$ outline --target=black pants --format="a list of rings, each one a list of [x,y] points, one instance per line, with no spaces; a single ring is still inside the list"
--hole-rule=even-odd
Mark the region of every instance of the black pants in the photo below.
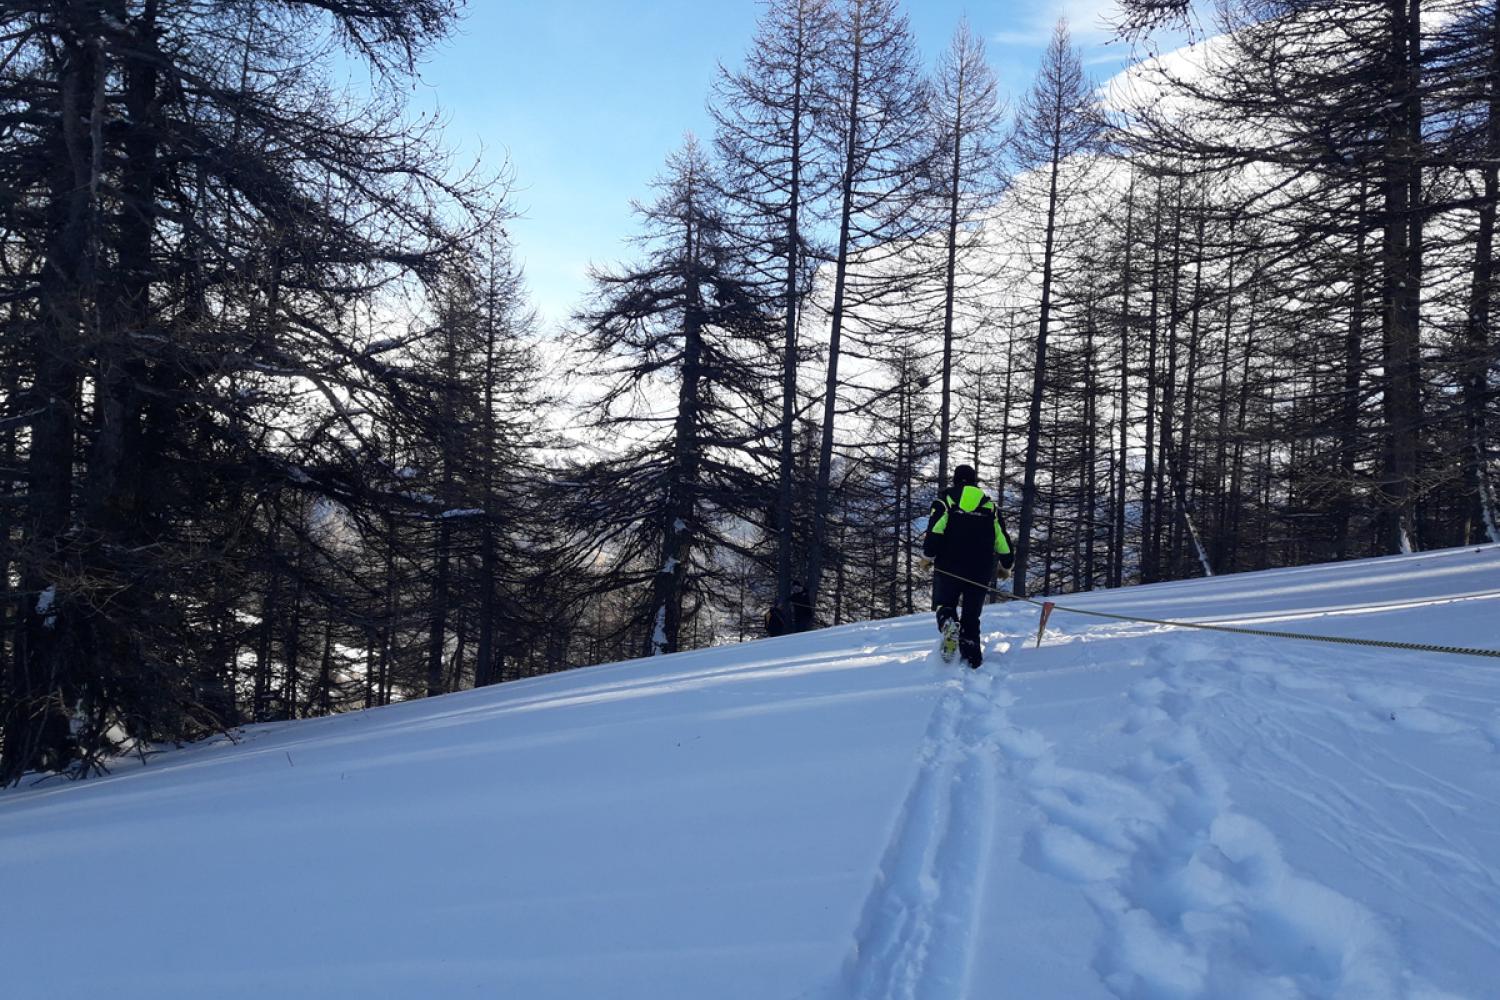
[[[979,642],[981,611],[987,596],[987,589],[982,586],[967,583],[941,573],[936,573],[933,585],[933,599],[939,629],[943,628],[947,622],[959,617],[958,607],[962,604],[962,616],[960,620],[960,639],[975,642]]]

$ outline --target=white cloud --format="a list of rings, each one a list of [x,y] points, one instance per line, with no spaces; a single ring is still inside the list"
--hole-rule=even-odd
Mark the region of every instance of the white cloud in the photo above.
[[[1006,29],[992,33],[989,37],[994,44],[1004,46],[1039,47],[1046,45],[1058,18],[1067,19],[1075,43],[1090,46],[1109,41],[1114,35],[1114,25],[1120,14],[1118,0],[1032,0],[1017,12],[1017,23]]]

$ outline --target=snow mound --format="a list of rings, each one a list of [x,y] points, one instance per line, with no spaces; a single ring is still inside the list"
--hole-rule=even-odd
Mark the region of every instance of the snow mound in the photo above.
[[[1035,647],[1036,608],[1006,604],[987,609],[984,670],[941,664],[929,615],[584,670],[346,716],[250,728],[238,744],[214,740],[87,783],[22,788],[0,795],[0,931],[8,997],[303,997],[748,998],[1422,998],[1495,996],[1500,924],[1500,661],[1177,630],[1054,614],[1042,647]],[[1476,647],[1500,643],[1500,546],[1142,587],[1070,598],[1064,604],[1116,613]]]

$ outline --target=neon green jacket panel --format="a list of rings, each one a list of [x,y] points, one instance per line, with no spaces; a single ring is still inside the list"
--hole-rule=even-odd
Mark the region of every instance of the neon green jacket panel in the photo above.
[[[999,555],[1009,555],[1011,551],[1010,545],[1002,524],[1001,519],[997,516],[995,520],[994,531],[995,529],[995,552]]]
[[[924,552],[934,556],[939,550],[935,536],[945,536],[950,523],[950,516],[956,508],[961,513],[988,515],[993,526],[993,553],[1003,557],[1010,556],[1012,551],[1000,516],[992,500],[977,486],[968,485],[963,487],[956,499],[951,494],[946,492],[934,501],[929,530],[929,539],[924,545]]]

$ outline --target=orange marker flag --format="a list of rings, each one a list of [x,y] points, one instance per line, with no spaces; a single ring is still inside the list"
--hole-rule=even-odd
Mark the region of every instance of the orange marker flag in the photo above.
[[[1047,601],[1043,603],[1036,641],[1036,648],[1040,647],[1043,636],[1049,617],[1055,606],[1055,602]]]

